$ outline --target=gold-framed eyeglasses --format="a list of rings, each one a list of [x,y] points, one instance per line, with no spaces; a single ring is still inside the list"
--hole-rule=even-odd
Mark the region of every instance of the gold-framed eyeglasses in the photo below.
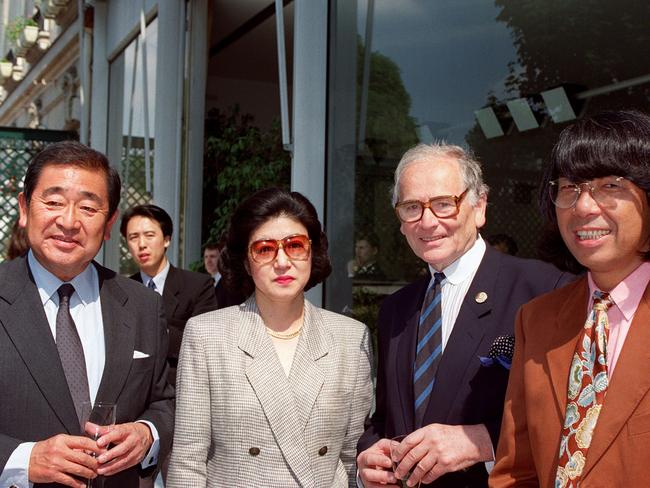
[[[598,205],[605,208],[615,206],[620,199],[627,193],[626,180],[623,176],[608,176],[605,177],[579,183],[574,183],[570,179],[562,177],[549,182],[548,188],[550,197],[554,205],[559,208],[564,209],[572,208],[577,202],[585,187],[591,196]]]
[[[309,259],[311,247],[311,241],[308,236],[300,234],[285,237],[279,240],[269,239],[258,240],[251,243],[249,247],[249,254],[254,261],[260,264],[266,264],[274,261],[277,257],[279,249],[283,249],[284,253],[292,260],[297,261],[304,261]]]
[[[437,218],[450,218],[456,216],[460,210],[460,205],[463,199],[470,189],[468,188],[457,196],[449,195],[434,197],[429,200],[424,202],[417,200],[411,200],[400,202],[395,205],[395,211],[399,220],[405,223],[412,223],[421,220],[425,209],[428,207]]]

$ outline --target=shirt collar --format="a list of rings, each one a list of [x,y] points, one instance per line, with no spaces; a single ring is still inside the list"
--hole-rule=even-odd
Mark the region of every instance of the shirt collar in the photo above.
[[[450,265],[443,269],[447,282],[456,285],[463,282],[474,274],[480,265],[486,250],[486,245],[480,234],[471,248]],[[432,277],[437,271],[429,264],[429,268]]]
[[[165,283],[170,267],[170,263],[167,258],[165,267],[155,276],[153,278],[141,270],[140,273],[142,282],[146,287],[152,278],[157,288],[161,293],[164,288]]]
[[[45,268],[36,258],[30,248],[28,255],[28,263],[43,305],[57,293],[59,287],[65,282],[61,280]],[[79,274],[66,283],[71,283],[84,306],[93,301],[98,294],[99,284],[97,271],[94,265],[89,265]],[[52,301],[58,304],[58,294],[57,299]]]
[[[647,286],[650,281],[650,262],[644,262],[612,289],[609,294],[614,303],[619,309],[627,321],[631,321],[636,311]],[[598,288],[594,282],[590,271],[588,274],[589,296],[592,297],[594,293]],[[588,308],[591,309],[592,302],[590,297]]]

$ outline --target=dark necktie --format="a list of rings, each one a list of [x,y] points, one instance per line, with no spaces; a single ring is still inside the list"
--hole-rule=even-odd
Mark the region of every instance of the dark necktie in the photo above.
[[[70,298],[75,290],[71,284],[65,283],[58,288],[59,306],[56,319],[56,343],[66,379],[74,404],[78,418],[81,418],[82,403],[90,401],[89,388],[84,353],[76,327],[71,315],[69,306]]]
[[[567,402],[560,446],[558,466],[556,473],[555,488],[576,488],[579,484],[594,431],[606,394],[608,386],[607,345],[609,334],[609,326],[607,312],[612,303],[608,293],[596,291],[593,297],[593,306],[576,346],[569,374]]]
[[[148,283],[147,287],[153,290],[156,290],[156,286],[154,280],[152,279],[150,279]]]
[[[419,319],[418,336],[414,369],[414,395],[415,401],[414,408],[416,429],[421,427],[428,402],[435,380],[435,375],[442,353],[441,283],[445,278],[444,273],[435,273],[433,282],[427,291],[422,307]]]

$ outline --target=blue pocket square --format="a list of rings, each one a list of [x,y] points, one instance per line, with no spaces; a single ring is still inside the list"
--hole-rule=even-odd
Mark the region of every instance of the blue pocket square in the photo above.
[[[498,364],[508,370],[511,368],[515,340],[514,336],[508,335],[510,336],[500,336],[495,339],[489,351],[488,356],[478,356],[482,366],[490,367]]]

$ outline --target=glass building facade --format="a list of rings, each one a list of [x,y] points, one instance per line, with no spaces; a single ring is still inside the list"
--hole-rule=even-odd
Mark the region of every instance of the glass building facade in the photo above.
[[[542,168],[560,131],[574,120],[607,109],[650,110],[650,60],[646,54],[650,38],[647,22],[650,4],[636,0],[618,4],[603,0],[583,2],[523,2],[508,0],[453,1],[449,0],[341,0],[330,2],[328,142],[326,189],[326,219],[334,271],[325,288],[324,305],[335,311],[347,310],[371,325],[380,299],[424,271],[425,265],[414,257],[400,232],[389,198],[394,169],[405,149],[419,142],[444,141],[469,148],[481,162],[490,191],[486,225],[482,231],[483,238],[505,233],[516,242],[519,257],[537,257],[541,225],[537,194]],[[375,244],[372,248],[379,274],[355,277],[349,264],[359,260],[354,251],[370,235]]]

